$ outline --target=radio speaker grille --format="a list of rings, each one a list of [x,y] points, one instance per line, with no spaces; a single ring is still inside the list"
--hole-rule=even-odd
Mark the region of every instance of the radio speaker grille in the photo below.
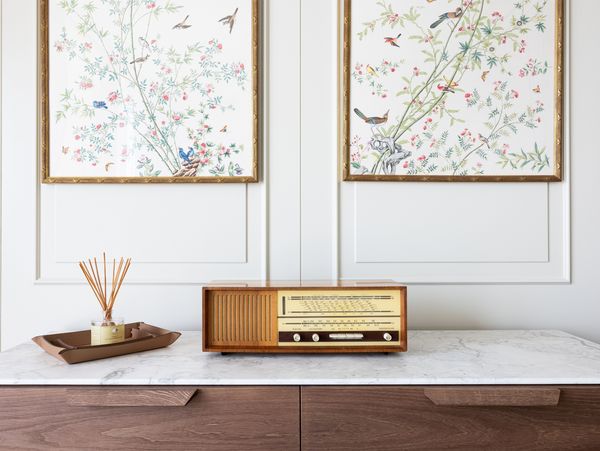
[[[276,293],[271,291],[216,291],[209,293],[207,305],[209,322],[208,340],[211,345],[218,346],[244,345],[248,346],[273,345],[277,343],[277,302]]]

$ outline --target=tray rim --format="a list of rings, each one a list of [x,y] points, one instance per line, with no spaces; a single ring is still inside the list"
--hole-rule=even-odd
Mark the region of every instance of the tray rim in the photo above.
[[[157,336],[137,339],[116,343],[94,346],[86,345],[85,347],[69,349],[52,343],[51,340],[61,337],[89,332],[89,329],[76,331],[40,335],[32,338],[32,341],[46,352],[59,360],[69,364],[80,363],[125,355],[167,347],[174,343],[181,336],[181,332],[172,331],[148,324],[144,322],[134,322],[125,324],[126,329],[139,328],[145,327],[149,329],[153,329],[157,332]],[[84,353],[88,354],[89,358],[79,359],[78,357]],[[145,347],[139,347],[140,343],[149,345]],[[114,351],[111,355],[110,350]]]

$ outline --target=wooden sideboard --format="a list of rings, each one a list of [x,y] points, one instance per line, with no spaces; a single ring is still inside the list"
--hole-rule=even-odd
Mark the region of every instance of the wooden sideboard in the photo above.
[[[201,352],[201,332],[186,332],[169,348],[70,366],[46,354],[31,342],[0,353],[0,450],[110,450],[309,451],[484,450],[600,450],[600,345],[557,331],[409,331],[409,353],[378,355],[221,355]]]
[[[600,449],[600,386],[451,386],[423,387],[381,386],[187,387],[0,387],[0,450],[28,449],[45,450],[69,449],[152,450],[242,450],[379,451],[457,449],[462,450],[500,449],[523,450],[585,450]]]

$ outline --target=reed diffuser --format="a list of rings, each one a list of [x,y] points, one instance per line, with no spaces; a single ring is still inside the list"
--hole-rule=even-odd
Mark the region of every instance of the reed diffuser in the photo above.
[[[103,261],[101,265],[103,269],[102,274],[96,258],[92,259],[88,259],[88,262],[79,262],[79,265],[98,301],[102,309],[104,317],[100,320],[93,320],[91,324],[91,345],[99,345],[117,343],[125,339],[125,333],[124,320],[113,318],[113,308],[123,282],[131,264],[131,258],[125,260],[122,256],[117,266],[117,260],[113,258],[112,267],[111,287],[110,296],[108,292],[108,276],[106,254],[103,252]]]

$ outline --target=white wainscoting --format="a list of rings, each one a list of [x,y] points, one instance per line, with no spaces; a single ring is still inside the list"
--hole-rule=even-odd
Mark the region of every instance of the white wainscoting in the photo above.
[[[372,183],[343,186],[340,228],[342,273],[344,277],[353,278],[359,275],[374,277],[392,277],[408,283],[567,283],[570,279],[569,203],[564,199],[570,195],[566,186],[542,184],[479,184],[475,190],[472,184],[390,184]]]
[[[600,153],[597,149],[595,107],[600,103],[596,80],[600,65],[588,35],[600,13],[600,1],[586,0],[575,1],[568,41],[573,60],[573,89],[567,92],[570,103],[565,123],[573,123],[573,171],[567,146],[566,182],[554,184],[431,184],[341,183],[338,172],[338,53],[337,0],[264,0],[263,131],[261,183],[245,186],[42,186],[38,182],[36,75],[36,0],[2,0],[2,256],[1,345],[4,349],[47,331],[83,328],[98,313],[92,295],[72,261],[103,250],[135,257],[128,284],[124,287],[118,313],[130,321],[141,320],[181,330],[200,328],[200,284],[214,279],[272,279],[390,278],[409,283],[409,326],[415,328],[559,328],[600,340],[597,257],[600,253],[600,215],[598,205]],[[111,205],[123,221],[97,216],[93,205]],[[573,246],[573,276],[571,284],[571,242]]]
[[[100,191],[94,185],[76,186],[68,185],[42,186],[38,214],[39,230],[36,284],[67,283],[83,283],[76,263],[84,256],[100,255],[104,251],[109,251],[109,255],[135,255],[135,264],[130,275],[129,283],[170,283],[199,284],[207,280],[228,278],[241,279],[264,277],[263,263],[265,251],[263,236],[264,218],[262,201],[264,185],[219,185],[208,184],[199,186],[177,185],[159,186],[107,185]]]

